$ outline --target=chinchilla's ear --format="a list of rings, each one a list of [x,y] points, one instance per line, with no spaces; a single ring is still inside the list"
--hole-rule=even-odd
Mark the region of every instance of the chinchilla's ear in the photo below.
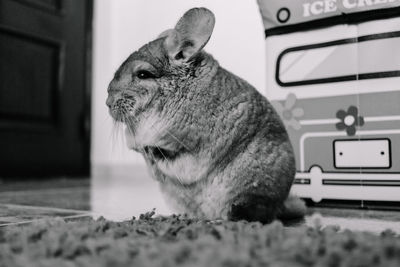
[[[193,8],[186,12],[178,22],[174,29],[165,31],[161,35],[162,37],[166,36],[164,46],[170,58],[175,61],[180,62],[187,62],[205,46],[210,38],[215,24],[215,18],[213,13],[209,10],[205,8]]]
[[[162,38],[166,37],[171,34],[172,31],[174,31],[174,29],[169,29],[164,31],[160,34],[159,34],[157,38]]]

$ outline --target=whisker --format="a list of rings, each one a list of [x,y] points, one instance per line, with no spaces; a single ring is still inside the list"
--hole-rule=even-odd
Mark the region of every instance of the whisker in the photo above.
[[[169,131],[166,128],[166,132],[171,136],[179,143],[186,148],[189,152],[191,151],[188,146],[187,146],[181,141],[176,137]],[[186,187],[187,186],[183,183],[183,179],[176,175],[178,177],[176,177],[179,183],[184,187]],[[160,131],[153,125],[151,125],[151,128],[155,130],[159,135],[160,133]],[[157,146],[157,148],[160,152],[167,162],[169,162],[165,156],[159,148]]]
[[[168,163],[168,160],[162,151],[159,147],[156,147],[161,154]]]
[[[119,138],[121,137],[121,133],[122,123],[117,121],[114,121],[113,129],[111,133],[112,149],[115,150],[118,143]]]
[[[120,144],[124,142],[117,142],[120,140],[124,140],[123,135],[124,131],[123,130],[123,125],[126,124],[127,116],[127,111],[126,107],[122,106],[118,106],[118,112],[115,119],[113,121],[113,127],[110,138],[111,138],[112,144],[112,149],[115,150],[117,146],[117,144]]]
[[[177,175],[175,175],[177,179],[181,186],[185,187],[187,186],[183,183],[183,179],[181,178]],[[167,158],[159,147],[156,147],[163,157],[164,157],[165,161],[169,162]]]
[[[109,116],[105,116],[102,121],[102,124],[106,123],[111,117]]]
[[[135,125],[136,121],[134,118],[128,116],[126,119],[126,122],[125,123],[128,129],[129,133],[133,136],[134,136],[134,132],[133,127]]]
[[[179,143],[189,151],[191,151],[191,149],[180,140],[175,136],[167,129],[164,130]]]
[[[174,139],[181,145],[186,148],[187,151],[191,152],[191,149],[175,136],[167,129],[165,129],[166,133],[168,134]],[[151,125],[151,128],[155,130],[158,134],[161,134],[159,130],[153,125],[155,124]]]

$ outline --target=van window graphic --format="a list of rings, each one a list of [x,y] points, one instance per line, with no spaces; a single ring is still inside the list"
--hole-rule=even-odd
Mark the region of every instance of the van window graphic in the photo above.
[[[400,31],[395,32],[383,33],[316,44],[302,46],[286,49],[278,57],[276,71],[276,80],[279,85],[285,87],[313,84],[327,83],[356,80],[391,77],[400,76],[400,54],[392,52],[398,50],[400,46]],[[380,51],[372,53],[370,51]]]

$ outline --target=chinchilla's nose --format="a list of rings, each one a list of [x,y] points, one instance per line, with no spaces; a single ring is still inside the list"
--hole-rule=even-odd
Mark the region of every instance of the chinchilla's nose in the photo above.
[[[114,100],[112,96],[108,96],[106,100],[106,104],[110,109],[112,105],[114,101]]]
[[[106,104],[110,109],[114,102],[115,95],[118,91],[114,81],[111,81],[108,87],[107,92],[108,92],[108,96],[106,100]]]

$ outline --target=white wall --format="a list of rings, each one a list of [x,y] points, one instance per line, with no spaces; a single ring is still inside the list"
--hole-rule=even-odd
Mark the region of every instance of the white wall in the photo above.
[[[92,165],[124,164],[139,163],[143,162],[139,154],[126,150],[121,133],[113,135],[113,125],[105,104],[107,86],[112,77],[114,72],[125,58],[136,49],[155,38],[160,33],[168,28],[172,28],[185,11],[193,7],[206,7],[213,11],[216,17],[216,23],[213,35],[205,49],[215,57],[222,66],[248,81],[258,89],[264,91],[266,70],[264,46],[264,32],[261,17],[255,0],[206,0],[202,1],[190,0],[170,0],[166,1],[158,0],[95,0],[94,19],[94,35],[92,107]]]

